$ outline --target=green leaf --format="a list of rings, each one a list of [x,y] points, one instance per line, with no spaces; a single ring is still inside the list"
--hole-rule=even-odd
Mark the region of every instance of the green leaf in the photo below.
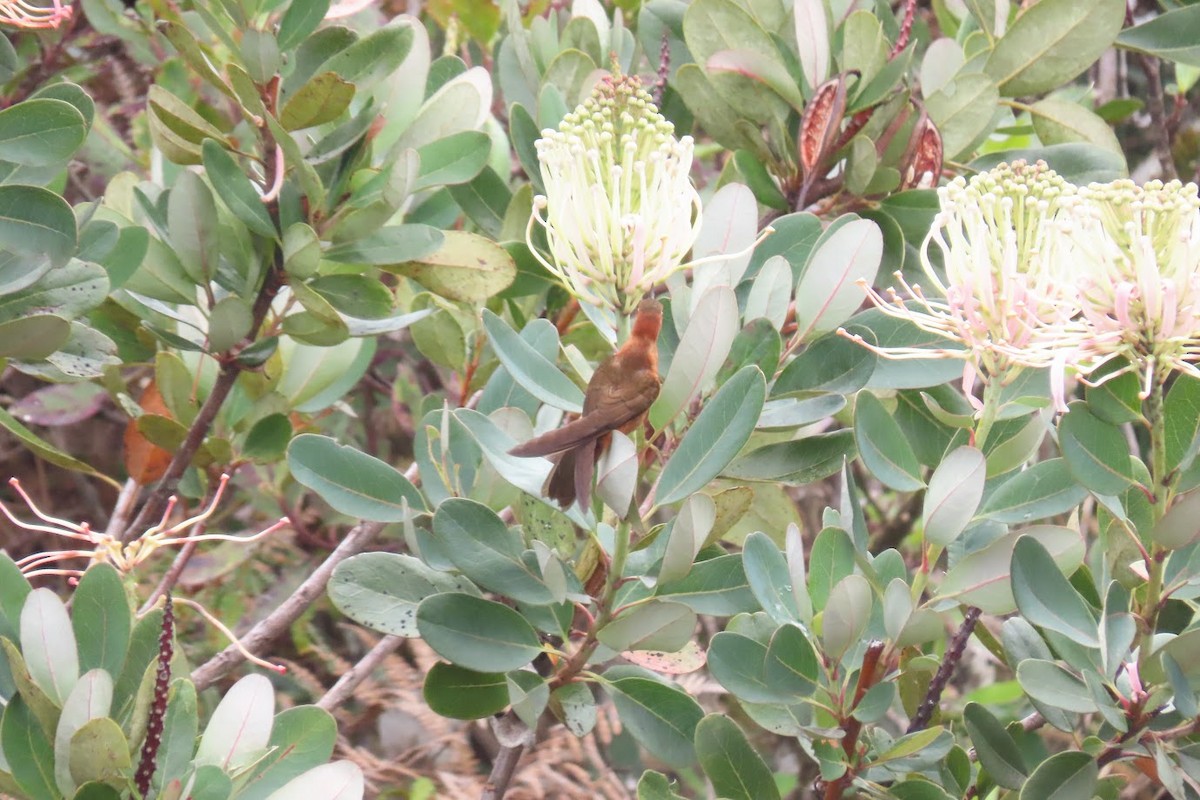
[[[1087,496],[1087,490],[1078,484],[1060,457],[1043,461],[1017,473],[1000,485],[988,498],[981,511],[981,515],[1005,524],[1030,522],[1066,512],[1078,506]]]
[[[124,665],[119,676],[115,680],[113,703],[114,714],[122,716],[128,713],[150,664],[157,661],[159,650],[159,640],[163,624],[163,610],[155,609],[136,620],[132,631]],[[190,761],[192,752],[187,755]]]
[[[1164,403],[1163,418],[1166,465],[1168,472],[1189,467],[1195,458],[1200,427],[1200,380],[1186,374],[1179,374],[1167,393]]]
[[[733,290],[727,286],[717,286],[705,292],[698,302],[676,347],[659,395],[650,410],[649,417],[651,424],[657,429],[663,429],[695,398],[710,390],[738,332],[738,305]]]
[[[442,246],[444,239],[443,231],[428,225],[414,223],[385,226],[363,238],[337,244],[325,252],[324,258],[339,263],[362,264],[381,266],[394,266],[430,255]]]
[[[330,580],[328,590],[331,601],[343,613],[355,621],[381,632],[410,638],[418,636],[416,621],[417,606],[427,597],[438,593],[451,592],[478,594],[478,590],[466,578],[436,571],[411,555],[388,553],[363,553],[345,560],[336,567]]]
[[[217,194],[237,219],[247,226],[253,232],[265,237],[278,238],[278,232],[260,195],[241,168],[225,148],[214,139],[205,139],[202,146],[203,161],[207,175]]]
[[[80,670],[84,672],[97,668],[105,669],[111,677],[120,675],[126,658],[132,627],[132,621],[129,604],[121,578],[114,568],[107,564],[94,564],[85,573],[74,593],[71,621],[78,644]]]
[[[440,247],[435,251],[406,262],[386,265],[387,269],[412,278],[430,290],[448,299],[470,304],[481,304],[509,286],[516,276],[516,266],[513,259],[504,248],[480,235],[464,231],[446,231]]]
[[[855,560],[855,547],[848,534],[840,528],[828,527],[819,532],[812,545],[808,569],[808,589],[814,609],[818,611],[824,609],[833,587],[853,572]]]
[[[830,433],[811,435],[798,439],[771,444],[752,450],[729,465],[722,473],[725,477],[749,480],[785,480],[796,485],[817,481],[838,471],[846,460],[855,456],[855,445],[853,431],[839,430]],[[765,410],[760,420],[768,414]]]
[[[963,721],[980,763],[997,784],[1007,789],[1020,789],[1026,780],[1027,772],[1024,758],[1017,744],[1001,724],[984,705],[972,702],[967,704],[963,712]]]
[[[275,76],[281,65],[280,50],[275,36],[270,32],[249,28],[242,31],[240,54],[247,73],[256,84],[264,85]]]
[[[53,313],[69,318],[78,317],[92,310],[104,300],[109,288],[104,269],[98,265],[73,259],[65,265],[52,269],[33,285],[20,291],[0,296],[0,319],[22,317],[37,313]]]
[[[743,544],[743,563],[751,590],[761,606],[775,621],[782,624],[800,619],[793,590],[789,569],[783,554],[767,534],[758,531],[750,533]]]
[[[58,99],[32,98],[0,111],[0,150],[5,161],[27,166],[45,166],[64,162],[71,157],[82,144],[87,134],[87,123],[80,111],[73,105]]]
[[[200,285],[207,284],[218,271],[220,236],[216,204],[207,185],[199,175],[192,171],[182,170],[169,193],[167,208],[168,229],[172,248],[190,279]]]
[[[898,424],[879,399],[869,392],[861,392],[857,397],[855,411],[855,439],[860,457],[873,475],[890,488],[899,491],[915,491],[926,486],[920,477],[920,465],[906,437]]]
[[[212,138],[218,141],[224,140],[221,132],[191,107],[162,86],[155,84],[150,87],[147,94],[147,106],[151,122],[151,134],[170,134],[173,140],[198,156],[200,144],[207,138]],[[199,163],[198,159],[187,163]],[[159,126],[156,132],[155,122]],[[155,136],[157,143],[160,137]],[[174,23],[165,23],[169,26]]]
[[[987,75],[976,71],[957,75],[953,80],[928,96],[926,104],[929,115],[943,138],[943,146],[946,156],[953,158],[968,155],[975,150],[990,131],[1000,95],[995,82]]]
[[[464,184],[478,176],[487,163],[491,148],[491,137],[484,131],[462,131],[427,144],[417,151],[420,158],[420,172],[413,186],[413,192],[437,186]]]
[[[380,281],[376,278],[365,275],[345,274],[318,276],[308,284],[309,288],[321,295],[335,310],[352,317],[373,320],[385,318],[392,313],[395,299],[391,291]]]
[[[781,211],[786,211],[788,207],[787,199],[780,190],[774,179],[760,160],[751,151],[740,149],[734,153],[733,162],[742,180],[753,192],[756,200],[766,206]]]
[[[704,63],[706,71],[710,74],[725,72],[749,78],[769,89],[796,110],[804,110],[804,100],[796,83],[778,57],[777,51],[742,50],[723,50],[713,53]]]
[[[1156,15],[1144,23],[1124,29],[1116,38],[1116,44],[1121,47],[1153,55],[1179,64],[1200,67],[1200,6],[1181,4],[1181,6]]]
[[[70,795],[79,783],[101,777],[93,774],[73,776],[71,769],[72,741],[75,734],[93,720],[109,716],[111,708],[113,681],[109,673],[101,668],[84,673],[64,704],[54,738],[55,764],[55,779],[60,790],[66,795]],[[128,760],[128,753],[124,753],[125,759]]]
[[[1089,109],[1076,103],[1054,98],[1047,98],[1034,103],[1030,108],[1034,128],[1041,142],[1046,145],[1074,142],[1087,142],[1115,153],[1124,158],[1123,151],[1110,125]]]
[[[654,679],[641,677],[621,677],[608,680],[604,684],[610,693],[622,723],[640,744],[653,754],[669,764],[679,767],[687,766],[695,760],[693,741],[697,725],[704,714],[698,703],[680,688]],[[610,668],[605,677],[615,674]]]
[[[778,691],[801,697],[811,695],[816,687],[820,673],[820,661],[815,649],[800,624],[787,623],[780,626],[771,637],[764,660],[763,674],[767,685]]]
[[[79,787],[79,788],[72,797],[72,800],[121,800],[121,794],[109,784],[98,782],[89,782]]]
[[[1030,528],[1003,536],[983,548],[957,560],[946,574],[938,590],[938,596],[955,598],[964,603],[978,606],[990,614],[1007,614],[1016,609],[1010,578],[1013,551],[1019,538],[1034,538],[1051,554],[1055,565],[1064,572],[1072,572],[1082,563],[1084,552],[1082,537],[1078,531],[1063,527],[1044,525]]]
[[[1117,495],[1136,482],[1132,467],[1127,440],[1119,427],[1105,423],[1095,417],[1083,402],[1077,401],[1069,404],[1069,411],[1059,422],[1059,444],[1068,468],[1080,484],[1100,495]]]
[[[48,588],[39,588],[32,591],[26,599],[20,618],[20,630],[21,650],[30,674],[42,690],[61,707],[74,687],[79,675],[79,657],[71,622],[63,602]]]
[[[51,735],[55,732],[60,716],[61,706],[41,689],[30,673],[23,657],[16,644],[6,638],[0,638],[0,646],[7,661],[8,670],[14,686],[41,727],[42,732]]]
[[[162,741],[157,754],[159,774],[163,783],[182,777],[192,759],[198,730],[197,696],[194,685],[189,680],[175,680],[173,684],[166,711]]]
[[[466,576],[482,587],[533,605],[544,605],[554,601],[554,595],[543,580],[535,562],[530,562],[525,556],[519,535],[509,530],[495,513],[481,503],[459,498],[450,498],[440,503],[434,516],[433,528],[436,538],[444,545],[448,557]]]
[[[1195,523],[1200,516],[1200,491],[1194,491],[1176,498],[1168,511],[1154,526],[1150,533],[1151,540],[1168,549],[1173,550],[1190,544],[1200,537],[1200,531]]]
[[[556,707],[561,711],[556,713],[570,732],[578,737],[586,736],[594,728],[597,718],[597,705],[591,689],[585,683],[575,682],[563,685],[554,690],[551,695],[552,708]]]
[[[1022,787],[1019,794],[1019,800],[1091,800],[1097,787],[1099,768],[1094,758],[1087,753],[1078,751],[1064,751],[1051,756],[1037,767]]]
[[[517,383],[535,397],[545,403],[568,412],[578,413],[582,411],[584,396],[579,387],[563,374],[553,362],[546,358],[502,320],[485,308],[482,317],[485,331],[499,360]],[[554,325],[546,320],[537,319],[530,322],[527,327],[540,327],[554,332]]]
[[[877,357],[868,349],[835,332],[814,341],[788,363],[772,386],[771,396],[776,397],[798,392],[827,392],[845,395],[853,394],[866,385],[874,370]],[[873,342],[874,338],[867,329],[852,325],[852,332],[863,335]]]
[[[833,587],[823,610],[822,637],[825,656],[837,660],[859,642],[870,619],[873,603],[873,594],[869,583],[860,575],[851,574],[845,577]]]
[[[1018,608],[1028,621],[1057,632],[1089,648],[1098,648],[1100,642],[1097,630],[1096,617],[1085,601],[1061,573],[1042,543],[1030,536],[1021,536],[1013,550],[1013,597]]]
[[[506,675],[510,703],[513,711],[521,722],[531,730],[536,728],[540,719],[548,704],[550,695],[548,680],[535,672],[527,670],[514,670]]]
[[[758,368],[752,365],[742,369],[713,395],[689,428],[664,468],[659,480],[657,500],[661,504],[673,503],[703,488],[725,468],[747,441],[757,422],[766,395],[765,378]]]
[[[871,286],[874,282],[883,255],[883,237],[878,225],[872,220],[855,218],[825,232],[814,246],[804,266],[796,291],[796,338],[802,341],[834,330],[849,318],[862,304],[864,296],[859,280]]]
[[[12,776],[28,797],[38,800],[58,800],[61,796],[54,781],[54,754],[51,742],[44,733],[21,696],[17,695],[10,699],[6,707],[0,727],[0,746],[12,771]]]
[[[287,415],[282,413],[274,413],[259,419],[248,432],[241,448],[241,455],[257,463],[269,463],[282,459],[292,436],[293,430],[291,422]]]
[[[298,706],[284,710],[275,716],[268,745],[271,752],[258,763],[244,780],[244,787],[237,793],[238,800],[265,800],[290,781],[327,762],[333,753],[337,738],[337,726],[331,714],[324,709],[312,706]]]
[[[695,751],[701,767],[711,782],[717,796],[734,800],[768,800],[780,797],[773,773],[749,742],[737,724],[723,714],[709,714],[698,723],[695,733]]]
[[[741,555],[726,555],[696,563],[687,576],[678,581],[657,587],[656,596],[681,602],[699,613],[721,616],[731,616],[737,613],[755,610],[757,606],[754,596],[750,591],[743,567]]]
[[[120,485],[108,477],[102,474],[89,465],[70,456],[57,449],[33,433],[4,410],[0,408],[0,426],[16,437],[26,447],[39,457],[57,466],[94,476],[114,486]]]
[[[30,316],[14,319],[0,324],[0,358],[10,358],[26,360],[41,360],[58,350],[69,338],[71,331],[71,324],[61,317],[50,314],[35,314]]]
[[[214,709],[197,748],[195,759],[196,765],[214,765],[234,772],[257,761],[268,742],[273,722],[275,699],[270,681],[263,674],[253,673],[242,678],[233,685]]]
[[[335,71],[345,79],[354,83],[365,90],[395,72],[411,50],[415,36],[410,25],[400,18],[383,25],[334,55],[325,65],[328,69]]]
[[[508,606],[467,594],[451,592],[436,594],[423,600],[418,607],[416,621],[420,636],[434,651],[454,664],[479,671],[490,670],[514,670],[526,665],[541,652],[541,645],[536,631],[523,616]]]
[[[601,643],[615,651],[636,650],[678,651],[691,639],[696,623],[696,613],[687,606],[677,602],[666,602],[651,600],[628,609],[597,631],[597,637]]]
[[[348,108],[356,93],[355,85],[343,79],[335,72],[330,71],[316,75],[297,91],[288,98],[280,112],[279,121],[286,131],[292,131],[312,127],[336,120]]]
[[[1055,662],[1028,657],[1020,662],[1017,669],[1017,678],[1023,690],[1032,698],[1055,708],[1077,713],[1090,713],[1096,711],[1096,705],[1090,691],[1083,680]]]
[[[657,578],[661,583],[668,583],[684,577],[690,570],[698,554],[708,539],[716,520],[716,507],[712,498],[705,494],[697,493],[688,497],[683,503],[669,530],[669,534]],[[627,508],[633,487],[631,479],[628,496],[622,496],[621,500]],[[635,455],[629,447],[630,460],[635,460]],[[635,467],[631,466],[631,471],[636,478]]]
[[[672,788],[676,784],[661,773],[651,770],[647,770],[642,775],[637,785],[637,800],[685,800],[683,796],[676,793]]]
[[[972,170],[986,171],[992,169],[999,163],[1025,160],[1030,163],[1040,159],[1067,181],[1080,185],[1095,182],[1108,182],[1128,176],[1124,157],[1089,143],[1080,142],[1054,145],[1044,147],[1015,149],[992,152],[975,159],[968,165]]]
[[[280,50],[286,53],[299,45],[315,31],[329,10],[330,0],[300,0],[289,4],[280,21],[277,37]]]
[[[523,242],[504,242],[510,237],[506,235],[504,225],[508,210],[513,203],[513,195],[505,181],[491,167],[485,166],[474,179],[466,183],[449,186],[448,190],[454,201],[485,235],[502,242],[518,262],[518,269],[521,270],[520,259],[512,249],[514,245],[528,250]],[[509,290],[516,290],[516,283]]]
[[[52,268],[66,265],[76,248],[77,236],[76,220],[70,206],[58,194],[36,186],[0,185],[0,250],[49,262]]]
[[[292,440],[287,453],[289,470],[297,481],[316,492],[335,509],[352,517],[383,522],[398,522],[410,517],[412,513],[426,508],[423,498],[407,478],[389,465],[349,446],[340,445],[332,438],[311,434],[304,434]]]
[[[791,699],[792,681],[778,685],[769,681],[766,674],[767,646],[749,636],[726,629],[713,636],[709,643],[707,666],[712,677],[742,701],[756,703],[781,703]]]
[[[119,725],[112,719],[101,717],[86,722],[71,738],[69,752],[69,768],[72,779],[78,783],[97,781],[109,783],[120,781],[132,768],[129,745]]]
[[[973,517],[983,494],[986,477],[986,464],[982,452],[972,447],[964,446],[949,453],[931,476],[923,507],[924,534],[927,541],[942,547],[949,545],[961,534]]]
[[[1043,93],[1073,79],[1094,62],[1114,41],[1124,22],[1125,8],[1123,0],[1099,0],[1085,5],[1071,0],[1044,0],[1020,14],[996,44],[984,65],[984,71],[996,80],[1002,94],[1009,97]]]
[[[506,675],[502,673],[480,673],[454,665],[439,662],[430,669],[426,676],[423,688],[423,696],[430,709],[439,715],[454,719],[469,720],[486,718],[504,709],[510,703]]]

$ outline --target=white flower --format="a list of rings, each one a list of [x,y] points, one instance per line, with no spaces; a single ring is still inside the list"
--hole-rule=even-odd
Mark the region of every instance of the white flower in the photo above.
[[[681,267],[698,234],[701,220],[701,201],[689,177],[693,154],[692,137],[675,138],[673,125],[661,115],[635,76],[616,75],[603,78],[589,99],[564,118],[557,131],[546,130],[536,146],[547,195],[536,197],[527,235],[530,247],[541,263],[579,300],[629,314],[644,294]],[[534,220],[544,227],[551,259],[544,259],[532,242]]]
[[[1125,357],[1130,367],[1110,374],[1105,379],[1134,368],[1143,375],[1143,396],[1170,371],[1181,370],[1200,378],[1196,363],[1200,356],[1200,200],[1196,184],[1150,182],[1141,188],[1127,179],[1107,184],[1093,184],[1079,190],[1078,224],[1073,236],[1081,259],[1076,282],[1082,314],[1080,324],[1089,333],[1078,354],[1079,370],[1087,374],[1112,358]]]
[[[1079,313],[1077,294],[1070,280],[1071,241],[1064,235],[1071,226],[1065,203],[1075,189],[1041,162],[1032,165],[1014,161],[967,180],[960,177],[938,190],[941,208],[922,246],[922,265],[929,280],[943,297],[928,297],[918,283],[910,285],[897,273],[905,298],[890,288],[886,296],[866,286],[870,300],[885,313],[908,321],[954,345],[941,349],[915,348],[871,348],[887,358],[914,358],[947,357],[964,359],[964,386],[969,396],[977,373],[1000,378],[1013,366],[1048,367],[1062,362],[1071,343],[1069,323]],[[943,255],[945,280],[940,277],[930,259],[932,243]]]

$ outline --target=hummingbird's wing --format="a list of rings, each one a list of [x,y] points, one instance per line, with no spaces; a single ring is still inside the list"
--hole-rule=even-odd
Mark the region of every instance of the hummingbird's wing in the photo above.
[[[525,457],[544,456],[574,448],[605,433],[621,427],[645,413],[658,395],[660,383],[657,375],[648,371],[640,371],[628,376],[618,376],[613,380],[596,380],[608,376],[600,376],[599,371],[589,386],[585,400],[583,416],[562,427],[534,438],[511,449],[509,454]]]

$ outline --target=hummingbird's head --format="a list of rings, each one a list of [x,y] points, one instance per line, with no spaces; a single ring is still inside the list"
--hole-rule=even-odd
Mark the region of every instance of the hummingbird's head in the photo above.
[[[656,342],[659,333],[662,325],[663,310],[661,305],[657,300],[648,298],[641,300],[637,307],[632,330],[632,337],[645,341]]]

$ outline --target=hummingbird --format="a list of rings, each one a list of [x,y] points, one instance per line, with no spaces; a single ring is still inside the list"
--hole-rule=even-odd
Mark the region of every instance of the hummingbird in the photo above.
[[[662,324],[662,307],[657,300],[645,299],[637,307],[630,337],[621,347],[597,367],[587,387],[581,416],[558,429],[545,433],[511,449],[510,454],[523,457],[558,456],[543,491],[565,509],[578,499],[584,506],[589,504],[596,462],[609,446],[612,431],[631,432],[641,426],[647,412],[659,394],[661,383],[658,373],[657,340]]]

